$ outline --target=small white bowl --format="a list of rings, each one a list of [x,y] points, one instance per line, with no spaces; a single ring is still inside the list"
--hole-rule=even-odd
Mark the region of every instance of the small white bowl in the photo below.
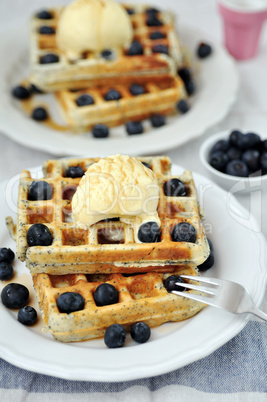
[[[251,177],[243,178],[241,177],[228,175],[219,171],[215,169],[209,164],[208,160],[210,151],[213,145],[219,140],[228,138],[233,129],[220,132],[211,136],[202,143],[199,153],[201,161],[204,166],[208,172],[213,181],[217,183],[220,186],[234,194],[247,194],[251,192],[256,191],[267,190],[267,175]],[[248,132],[248,130],[240,130],[244,132]],[[261,136],[260,132],[261,139],[266,139]]]

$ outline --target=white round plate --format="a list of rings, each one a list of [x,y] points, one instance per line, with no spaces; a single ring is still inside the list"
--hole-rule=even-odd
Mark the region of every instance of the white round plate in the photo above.
[[[126,345],[118,349],[108,349],[105,345],[103,339],[77,343],[64,344],[54,340],[50,334],[42,332],[42,320],[34,327],[25,327],[16,320],[17,312],[6,309],[0,302],[0,356],[11,363],[27,370],[73,380],[84,380],[110,382],[129,380],[159,375],[184,366],[208,355],[232,338],[244,327],[248,320],[248,316],[237,316],[227,312],[210,307],[205,308],[193,318],[179,323],[168,323],[153,329],[150,340],[146,343],[139,345],[132,341],[128,333]],[[254,217],[247,218],[247,211],[233,198],[229,198],[229,194],[202,176],[194,174],[200,201],[205,210],[206,216],[204,224],[208,237],[212,240],[215,250],[216,264],[207,272],[208,276],[231,279],[244,285],[251,294],[256,304],[259,305],[264,295],[267,262],[266,245],[263,235],[258,231]],[[18,175],[11,180],[0,184],[0,194],[6,193],[6,198],[0,198],[0,246],[15,249],[15,244],[10,238],[4,226],[5,216],[11,215],[15,218],[18,183]],[[30,275],[24,264],[16,260],[14,264],[16,275],[11,281],[23,283],[29,287],[31,297],[30,304],[36,306]],[[184,170],[176,165],[173,169],[174,174],[179,174]],[[40,167],[31,171],[36,174],[40,177]]]
[[[131,155],[159,153],[180,145],[202,134],[209,128],[224,118],[236,98],[239,81],[235,63],[223,47],[216,43],[212,43],[209,38],[194,29],[184,26],[179,26],[179,33],[181,37],[181,42],[187,46],[193,57],[194,74],[197,86],[196,94],[190,98],[191,108],[187,114],[168,118],[166,126],[156,129],[152,129],[149,122],[145,120],[145,133],[141,135],[128,136],[123,126],[111,129],[110,137],[105,139],[95,139],[90,132],[85,134],[74,135],[69,132],[62,132],[53,130],[42,124],[34,121],[23,112],[19,101],[12,98],[10,89],[29,76],[29,69],[28,38],[26,26],[17,27],[4,33],[6,39],[0,42],[0,54],[4,62],[0,64],[0,130],[14,140],[28,147],[48,152],[55,155],[82,155],[86,153],[91,156],[103,156],[107,154],[118,153]],[[199,42],[205,40],[213,45],[213,55],[201,61],[194,56]],[[41,95],[40,101],[48,102],[49,110],[58,123],[61,119],[57,106],[50,96]]]

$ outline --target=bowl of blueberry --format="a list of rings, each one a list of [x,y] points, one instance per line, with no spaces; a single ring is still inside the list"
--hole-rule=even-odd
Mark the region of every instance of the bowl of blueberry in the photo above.
[[[248,193],[252,191],[267,189],[267,139],[262,135],[251,131],[247,131],[236,129],[219,132],[204,141],[200,149],[200,158],[202,163],[207,170],[214,181],[225,189],[234,193]]]

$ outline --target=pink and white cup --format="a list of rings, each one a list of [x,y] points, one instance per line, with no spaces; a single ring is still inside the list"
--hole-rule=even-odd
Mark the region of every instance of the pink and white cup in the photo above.
[[[257,54],[259,45],[261,31],[264,22],[267,18],[267,0],[219,0],[219,12],[223,18],[224,24],[225,46],[231,55],[238,60],[244,60],[252,58]]]

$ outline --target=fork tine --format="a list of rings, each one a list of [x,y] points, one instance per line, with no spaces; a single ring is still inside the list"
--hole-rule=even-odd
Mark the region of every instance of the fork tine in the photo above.
[[[187,279],[204,283],[210,285],[219,286],[221,285],[221,281],[218,279],[215,280],[214,278],[204,277],[197,276],[191,275],[180,275],[181,278]]]
[[[181,284],[181,282],[177,282],[175,283],[177,286],[181,286],[188,289],[195,290],[208,294],[213,295],[215,295],[214,291],[216,290],[213,288],[209,288],[198,285],[193,284],[189,283],[186,282]]]
[[[206,304],[215,305],[209,300],[213,300],[208,298],[200,295],[190,293],[188,292],[182,292],[173,290],[173,291],[170,292],[176,295],[188,298],[202,303]]]

